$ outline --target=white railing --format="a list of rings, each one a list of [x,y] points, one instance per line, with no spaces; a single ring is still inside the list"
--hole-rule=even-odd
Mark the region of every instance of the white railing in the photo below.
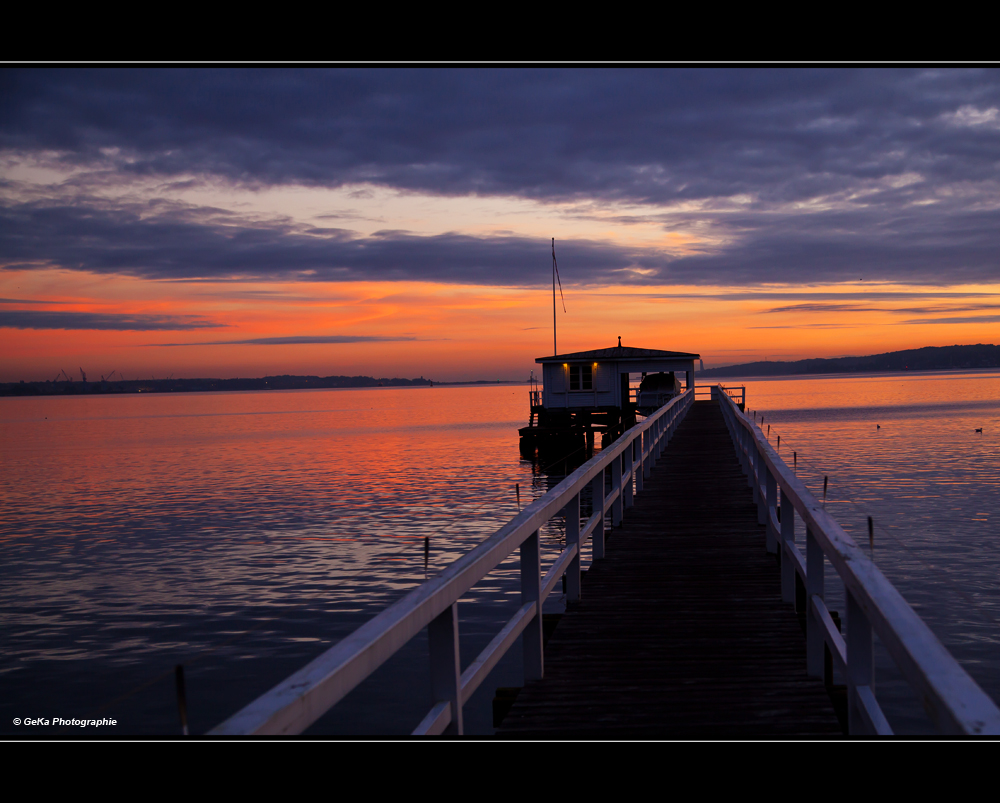
[[[715,400],[720,390],[726,395],[733,399],[738,405],[745,405],[745,386],[731,387],[725,387],[721,385],[695,385],[696,398],[704,400],[709,399]]]
[[[209,732],[214,735],[301,733],[417,634],[428,627],[433,706],[413,734],[463,733],[462,707],[519,636],[523,639],[524,673],[526,682],[543,677],[542,606],[545,599],[565,574],[567,601],[580,598],[581,574],[581,545],[591,537],[593,559],[603,558],[605,521],[610,510],[612,527],[621,524],[623,509],[633,506],[633,492],[641,491],[652,467],[693,402],[693,393],[684,393],[623,434],[473,550],[391,606],[303,668]],[[481,653],[463,672],[459,662],[458,600],[520,547],[521,607]],[[539,528],[559,513],[566,514],[566,547],[542,577],[541,573]],[[580,521],[581,491],[592,488],[593,513],[585,522]],[[611,475],[610,492],[605,494],[605,472]]]
[[[735,387],[725,387],[719,384],[719,388],[727,395],[738,405],[743,409],[745,406],[745,397],[746,391],[745,386]]]
[[[827,651],[847,682],[849,733],[887,735],[893,733],[875,697],[873,633],[877,634],[939,730],[947,734],[1000,734],[1000,712],[994,702],[969,676],[872,561],[830,515],[778,455],[759,428],[741,412],[729,393],[716,393],[737,452],[758,508],[758,523],[766,526],[766,549],[780,554],[782,598],[806,614],[807,670],[812,677],[826,677]],[[824,560],[829,560],[843,582],[846,600],[846,639],[839,631],[824,601]],[[806,555],[802,554],[795,542],[796,518],[805,523]]]

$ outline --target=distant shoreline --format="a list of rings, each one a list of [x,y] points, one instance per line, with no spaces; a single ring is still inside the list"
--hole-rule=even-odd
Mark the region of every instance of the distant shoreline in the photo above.
[[[992,368],[984,368],[907,370],[901,371],[861,371],[845,372],[784,374],[766,375],[738,374],[718,378],[724,385],[727,380],[735,380],[739,382],[758,381],[775,381],[809,379],[862,378],[863,377],[880,378],[953,374],[958,375],[993,373],[1000,372],[1000,367]],[[701,374],[696,374],[696,382],[701,385]],[[706,377],[705,384],[709,381]]]
[[[743,377],[766,378],[797,375],[888,373],[906,373],[934,371],[987,370],[1000,368],[1000,346],[989,344],[935,347],[899,351],[861,357],[848,357],[825,359],[810,359],[794,361],[764,361],[714,368],[696,372],[696,378],[701,379],[716,377]]]
[[[282,375],[254,378],[221,379],[201,378],[189,379],[181,378],[104,381],[89,381],[67,379],[59,381],[0,383],[0,396],[62,396],[151,393],[228,392],[271,390],[404,388],[409,387],[519,385],[525,382],[514,380],[477,380],[462,382],[438,382],[421,377],[414,379],[333,376],[327,377]]]

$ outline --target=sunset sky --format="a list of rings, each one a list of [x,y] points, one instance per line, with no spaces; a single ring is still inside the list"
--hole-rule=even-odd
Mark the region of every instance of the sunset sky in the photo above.
[[[552,354],[551,238],[555,238],[567,312],[558,311],[560,352],[623,345],[699,352],[708,368],[738,362],[868,354],[925,346],[1000,342],[1000,74],[997,70],[711,69],[5,69],[0,80],[0,381],[53,379],[61,370],[99,375],[212,377],[355,374],[458,380],[527,378],[535,357]]]

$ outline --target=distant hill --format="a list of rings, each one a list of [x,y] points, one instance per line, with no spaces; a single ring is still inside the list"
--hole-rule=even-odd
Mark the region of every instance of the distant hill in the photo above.
[[[696,374],[699,378],[735,376],[773,376],[802,374],[848,373],[977,369],[1000,368],[1000,346],[984,344],[941,347],[927,347],[868,356],[825,359],[809,359],[794,361],[764,361],[707,369]]]
[[[415,379],[333,376],[326,377],[281,375],[258,378],[218,379],[187,379],[181,378],[110,381],[57,381],[6,383],[0,384],[0,396],[25,395],[69,395],[103,393],[175,392],[197,392],[324,388],[360,388],[386,386],[432,386],[433,382],[422,377]]]

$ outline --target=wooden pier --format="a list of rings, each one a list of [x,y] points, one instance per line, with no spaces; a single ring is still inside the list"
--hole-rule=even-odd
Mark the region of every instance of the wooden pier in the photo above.
[[[775,557],[765,551],[765,528],[757,524],[757,507],[737,459],[717,401],[696,402],[645,484],[643,493],[608,543],[605,559],[594,563],[584,577],[581,597],[562,617],[546,645],[545,676],[522,689],[498,732],[505,737],[586,737],[607,738],[836,736],[843,733],[822,681],[807,676],[805,635],[793,610],[782,603],[780,577]]]
[[[211,731],[211,735],[300,734],[415,636],[427,630],[430,656],[430,709],[413,735],[464,734],[463,707],[513,645],[521,643],[525,684],[502,723],[501,736],[695,738],[836,736],[845,722],[849,735],[892,735],[877,699],[873,656],[875,635],[922,702],[939,734],[1000,735],[1000,710],[963,669],[876,566],[786,465],[742,407],[743,389],[711,388],[711,402],[695,403],[696,387],[689,387],[620,436],[480,544]],[[461,664],[458,606],[462,596],[515,552],[519,552],[521,605],[486,647],[467,665]],[[566,547],[542,573],[539,529],[556,516],[565,519]],[[547,644],[543,641],[543,602],[559,585],[565,589],[568,608]],[[825,567],[832,568],[844,586],[844,619],[826,609]],[[836,715],[827,690],[835,676],[845,682],[842,709]],[[588,552],[592,563],[584,576],[582,558]]]

